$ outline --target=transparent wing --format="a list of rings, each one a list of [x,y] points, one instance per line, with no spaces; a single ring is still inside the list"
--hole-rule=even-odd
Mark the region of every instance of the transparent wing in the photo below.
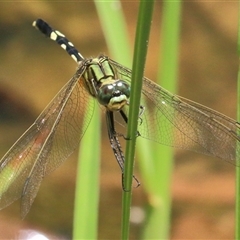
[[[26,215],[30,208],[39,188],[41,182],[45,175],[57,168],[73,151],[78,145],[87,128],[92,117],[94,106],[94,101],[85,88],[81,75],[84,69],[80,67],[77,72],[73,77],[60,91],[41,114],[33,124],[20,138],[0,161],[0,209],[5,207],[20,197],[22,198],[21,212],[22,218]]]
[[[143,79],[142,100],[141,98],[142,104],[145,108],[142,118],[142,123],[140,124],[138,129],[142,137],[167,145],[183,149],[187,149],[218,157],[238,166],[240,162],[236,162],[236,152],[240,155],[240,150],[238,144],[240,137],[236,134],[240,127],[239,123],[224,115],[204,106],[181,97],[172,94],[158,85],[146,78]],[[111,60],[109,61],[115,66],[120,78],[124,79],[129,82],[131,81],[131,70],[130,70]]]

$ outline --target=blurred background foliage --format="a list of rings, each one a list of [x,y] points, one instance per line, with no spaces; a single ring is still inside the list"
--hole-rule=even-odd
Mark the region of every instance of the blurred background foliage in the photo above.
[[[61,2],[44,1],[12,2],[0,2],[0,44],[1,48],[0,63],[0,150],[1,157],[35,119],[54,96],[66,82],[75,73],[76,67],[71,58],[55,44],[31,27],[32,22],[38,18],[42,18],[65,34],[86,57],[94,57],[101,53],[109,54],[93,1]],[[237,34],[238,2],[191,2],[185,1],[182,8],[179,86],[179,95],[192,99],[235,118],[236,114],[236,83],[238,66],[237,47]],[[190,152],[183,152],[177,151],[172,185],[173,201],[171,239],[187,238],[194,239],[220,239],[233,238],[234,230],[234,167],[217,159],[212,159],[208,157]],[[77,150],[60,168],[45,179],[30,212],[22,222],[19,216],[19,201],[0,212],[0,238],[12,238],[16,236],[19,229],[28,228],[37,229],[58,238],[64,237],[70,240],[72,232],[73,207]],[[106,134],[106,128],[103,122],[102,130],[101,192],[99,222],[99,239],[110,239],[119,238],[120,234],[121,210],[121,174],[111,151]],[[154,81],[157,73],[157,52],[161,51],[159,42],[162,5],[161,1],[156,1],[150,39],[145,75]],[[134,38],[138,7],[138,1],[123,1],[122,6],[127,22],[129,37],[133,49]],[[133,206],[143,207],[146,200],[141,187],[133,191]],[[131,239],[138,239],[141,227],[140,223],[133,223],[131,230]]]

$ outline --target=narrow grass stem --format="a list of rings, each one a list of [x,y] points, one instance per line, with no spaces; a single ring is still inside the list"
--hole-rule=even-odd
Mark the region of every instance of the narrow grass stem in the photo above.
[[[134,160],[137,129],[137,125],[139,115],[139,111],[141,92],[145,61],[147,52],[147,45],[149,37],[154,2],[153,0],[149,1],[140,1],[135,43],[132,73],[131,93],[130,100],[129,115],[127,133],[127,137],[131,140],[127,142],[125,155],[124,182],[124,186],[127,191],[123,192],[123,203],[122,226],[122,239],[128,239],[129,231],[130,208],[131,204],[131,192]]]

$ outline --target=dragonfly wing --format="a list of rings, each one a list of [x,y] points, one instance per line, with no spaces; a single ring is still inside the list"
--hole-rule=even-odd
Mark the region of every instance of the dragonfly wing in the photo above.
[[[235,134],[239,128],[239,123],[231,118],[214,110],[209,108],[205,106],[190,100],[182,97],[180,96],[178,96],[179,99],[184,102],[187,103],[193,107],[198,109],[206,114],[211,117],[218,121],[224,125],[230,130],[232,130]]]
[[[146,78],[144,78],[143,83],[141,104],[145,107],[138,129],[142,137],[167,145],[183,149],[191,150],[218,157],[236,165],[240,164],[236,160],[236,151],[239,152],[239,148],[237,144],[240,140],[240,137],[237,135],[240,125],[230,118],[206,107],[181,97],[172,94],[163,88]],[[131,83],[131,70],[126,68],[112,60],[110,61],[115,67],[119,75],[118,77]]]
[[[218,157],[235,164],[237,143],[240,139],[237,134],[239,126],[235,121],[219,113],[201,105],[184,99],[174,95],[145,78],[143,85],[143,97],[147,107],[143,117],[143,124],[139,128],[140,133],[145,137],[164,144],[184,149],[188,149]]]
[[[21,198],[21,217],[24,218],[29,211],[32,204],[36,196],[39,189],[41,183],[45,175],[47,162],[48,157],[52,147],[52,140],[54,136],[54,132],[50,132],[52,133],[45,133],[48,134],[44,140],[44,142],[42,147],[38,153],[34,163],[28,175],[25,179],[24,184],[22,191]]]
[[[53,105],[53,107],[47,108],[39,117],[36,121],[40,126],[43,118],[44,120],[46,115],[54,115],[55,119],[52,118],[48,120],[50,125],[52,126],[52,134],[47,143],[51,146],[51,150],[47,158],[47,162],[45,172],[47,174],[54,170],[76,149],[88,126],[92,118],[95,102],[94,98],[90,95],[88,91],[85,87],[85,83],[81,76],[82,70],[77,72],[71,81],[66,85],[64,87],[50,104],[50,106]],[[64,99],[59,106],[58,111],[54,111],[56,110],[55,103],[61,101],[58,99]],[[66,95],[65,97],[63,89],[66,89]],[[44,152],[40,153],[44,155]]]
[[[78,145],[80,140],[84,134],[90,122],[94,108],[94,101],[93,99],[83,85],[83,81],[76,77],[77,81],[71,89],[68,96],[64,97],[65,100],[59,106],[59,110],[55,111],[55,108],[45,109],[51,113],[53,109],[57,117],[47,120],[52,128],[51,132],[45,142],[38,156],[38,160],[32,170],[24,187],[24,192],[22,198],[22,207],[21,211],[23,216],[27,213],[36,195],[41,182],[44,176],[57,168],[73,151]],[[43,118],[41,117],[35,122],[41,122]],[[56,103],[53,100],[53,105]]]
[[[22,217],[24,217],[29,210],[39,188],[41,182],[44,176],[58,167],[73,151],[78,145],[80,140],[84,134],[92,117],[94,106],[94,101],[85,88],[81,75],[84,70],[80,68],[70,81],[64,86],[47,107],[40,115],[31,127],[23,135],[0,161],[0,186],[5,186],[0,188],[0,208],[5,207],[18,198],[22,196]],[[21,167],[16,168],[17,164]]]
[[[39,136],[39,131],[36,124],[33,124],[22,136],[5,155],[0,162],[0,209],[4,208],[10,204],[14,201],[21,197],[24,184],[33,165],[38,153],[39,149],[35,143],[35,139]]]

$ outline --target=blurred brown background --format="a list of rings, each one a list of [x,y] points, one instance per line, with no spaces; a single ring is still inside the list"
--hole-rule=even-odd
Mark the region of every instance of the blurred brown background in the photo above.
[[[93,1],[63,2],[45,2],[0,2],[0,44],[1,48],[0,63],[0,155],[1,157],[35,119],[58,91],[75,72],[76,66],[70,57],[54,43],[44,37],[31,26],[34,19],[42,18],[67,35],[85,57],[95,56],[101,53],[109,54]],[[238,2],[204,2],[196,1],[183,3],[182,10],[180,57],[179,86],[179,94],[215,109],[235,119],[236,113],[236,96],[238,63],[237,50],[237,36]],[[171,239],[233,239],[234,233],[234,209],[235,167],[220,160],[189,152],[176,154],[176,162],[173,175],[173,183],[172,187],[173,197]],[[16,237],[20,228],[33,228],[59,238],[71,239],[77,150],[60,168],[44,180],[36,199],[27,217],[21,222],[19,212],[19,201],[0,212],[0,239],[4,239]],[[121,175],[110,148],[105,132],[103,131],[102,154],[100,214],[99,221],[99,239],[118,239],[120,235],[121,209]],[[160,44],[159,42],[162,6],[161,0],[156,2],[145,75],[154,81],[157,75],[156,62]],[[133,49],[135,26],[137,19],[138,1],[122,1],[122,5],[126,18],[131,44]],[[142,187],[133,191],[133,206],[144,206],[145,199]],[[140,226],[133,223],[131,231],[131,239],[138,239]]]

